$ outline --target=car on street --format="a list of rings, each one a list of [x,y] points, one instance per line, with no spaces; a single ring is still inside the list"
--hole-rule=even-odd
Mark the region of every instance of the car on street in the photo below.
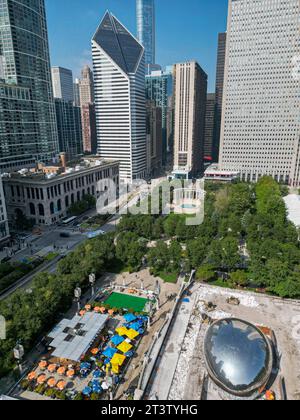
[[[63,238],[70,238],[71,234],[70,236],[70,233],[66,232],[62,232],[61,234],[60,232],[60,237]]]

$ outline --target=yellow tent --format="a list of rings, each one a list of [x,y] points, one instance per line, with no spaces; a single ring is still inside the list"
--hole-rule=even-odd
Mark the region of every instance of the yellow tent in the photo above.
[[[121,336],[127,335],[127,334],[129,330],[126,328],[124,327],[120,327],[116,329],[116,333]]]
[[[113,365],[112,368],[112,373],[117,374],[121,373],[120,372],[119,366],[117,365]]]
[[[120,344],[117,348],[119,350],[123,353],[125,353],[129,352],[132,348],[133,346],[125,341],[124,342]]]
[[[125,335],[131,340],[132,340],[139,336],[139,333],[136,331],[132,329],[131,329],[127,331]]]
[[[127,358],[123,355],[116,353],[112,359],[111,361],[111,365],[114,366],[114,365],[121,366],[123,365],[126,359]]]

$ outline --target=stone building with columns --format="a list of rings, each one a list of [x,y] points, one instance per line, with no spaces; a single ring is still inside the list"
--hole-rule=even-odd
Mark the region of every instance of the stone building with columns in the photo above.
[[[38,170],[30,171],[26,170],[10,174],[3,179],[9,221],[12,225],[17,218],[22,215],[29,219],[34,221],[35,225],[51,225],[57,223],[63,219],[68,215],[68,209],[74,204],[82,200],[86,195],[90,195],[97,199],[107,190],[107,184],[106,180],[112,180],[118,188],[119,182],[119,161],[104,161],[97,157],[83,159],[78,165],[71,167],[51,167],[49,172],[48,167],[39,167]]]

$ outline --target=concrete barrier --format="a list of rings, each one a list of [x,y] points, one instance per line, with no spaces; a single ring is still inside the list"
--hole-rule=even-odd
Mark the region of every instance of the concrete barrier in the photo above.
[[[159,356],[168,334],[173,321],[177,312],[179,305],[184,294],[190,287],[193,283],[195,272],[193,269],[190,276],[189,282],[185,283],[183,282],[173,307],[162,326],[159,330],[155,335],[153,340],[145,357],[143,367],[140,376],[139,380],[138,387],[135,393],[135,400],[139,400],[143,399],[146,390],[148,385]]]

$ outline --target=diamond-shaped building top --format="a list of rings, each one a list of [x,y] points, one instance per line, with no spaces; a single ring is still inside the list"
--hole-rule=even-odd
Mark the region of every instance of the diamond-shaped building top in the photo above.
[[[111,58],[126,74],[135,73],[144,51],[143,47],[133,36],[111,13],[107,11],[93,38],[93,39]]]

